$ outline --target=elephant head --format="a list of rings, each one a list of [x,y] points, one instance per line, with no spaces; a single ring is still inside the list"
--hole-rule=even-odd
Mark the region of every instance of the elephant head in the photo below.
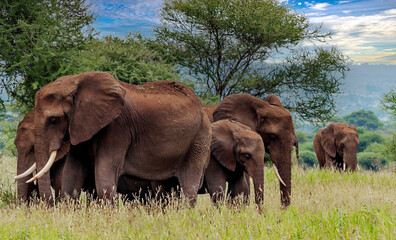
[[[357,167],[357,151],[359,143],[358,137],[358,133],[356,127],[352,124],[348,126],[344,123],[332,123],[321,131],[320,143],[324,150],[325,154],[326,154],[333,159],[333,164],[335,164],[338,169],[346,170],[346,168],[355,171]]]
[[[220,120],[212,124],[212,134],[211,153],[216,160],[224,167],[231,171],[242,168],[248,175],[252,177],[254,185],[256,202],[259,203],[264,199],[264,161],[265,150],[263,142],[260,136],[250,128],[240,123],[230,120]]]
[[[223,119],[231,119],[246,125],[258,133],[262,137],[266,150],[270,155],[276,173],[280,181],[281,202],[284,207],[290,205],[291,185],[291,153],[293,145],[294,129],[292,118],[289,112],[281,106],[275,105],[247,94],[233,94],[223,99],[212,115],[215,121]]]
[[[92,138],[97,132],[119,116],[123,108],[125,91],[118,81],[109,74],[97,72],[89,72],[77,75],[61,77],[55,81],[44,86],[36,93],[35,100],[35,113],[34,124],[36,141],[34,147],[38,173],[35,177],[31,178],[28,182],[36,181],[38,178],[40,197],[52,204],[51,194],[49,170],[58,152],[61,148],[63,142],[70,141],[72,145],[76,145]]]
[[[30,183],[26,183],[27,180],[32,177],[32,173],[36,171],[36,163],[34,147],[36,138],[35,137],[35,129],[34,125],[35,111],[33,110],[25,116],[25,118],[19,123],[16,136],[14,143],[16,146],[18,152],[17,161],[17,174],[19,175],[13,178],[17,181],[17,195],[19,200],[27,200],[31,197],[34,190],[38,191],[37,185]],[[65,156],[69,150],[70,146],[70,142],[62,142],[61,147],[55,159],[57,161]],[[60,190],[59,187],[55,187],[56,191]],[[51,177],[51,179],[55,179],[55,177]]]
[[[280,100],[277,96],[273,94],[269,94],[266,98],[265,101],[269,102],[271,105],[275,105],[283,108],[283,106]],[[298,138],[296,134],[294,132],[293,140],[292,138],[293,144],[294,148],[295,146],[296,156],[297,161],[299,164],[299,149]]]

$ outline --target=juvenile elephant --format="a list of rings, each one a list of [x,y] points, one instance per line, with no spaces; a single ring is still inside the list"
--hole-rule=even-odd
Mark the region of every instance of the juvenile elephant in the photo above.
[[[163,81],[149,83],[137,86],[118,81],[108,74],[99,72],[90,72],[77,75],[62,77],[44,86],[36,93],[35,102],[36,115],[34,119],[36,141],[34,145],[38,174],[27,182],[38,180],[40,196],[51,203],[50,177],[48,172],[63,142],[70,139],[71,145],[64,168],[62,179],[62,192],[72,195],[74,191],[80,192],[84,182],[84,171],[90,168],[90,162],[84,156],[93,155],[95,184],[99,199],[111,198],[116,190],[119,177],[124,174],[147,180],[158,181],[176,177],[185,196],[189,199],[191,204],[195,203],[197,192],[202,182],[204,168],[207,167],[211,134],[210,122],[201,107],[199,99],[191,89],[179,83]]]
[[[224,198],[224,192],[226,188],[226,182],[228,182],[228,189],[227,193],[232,199],[241,194],[248,200],[250,193],[250,186],[249,175],[253,178],[255,193],[255,199],[257,204],[261,203],[264,198],[263,192],[264,190],[264,162],[263,162],[265,151],[263,142],[259,134],[242,124],[231,120],[221,120],[211,124],[212,128],[211,159],[205,173],[205,186],[214,202]]]
[[[344,123],[333,123],[328,126],[321,129],[316,133],[314,140],[314,147],[320,167],[321,169],[325,166],[330,167],[334,167],[340,170],[346,170],[347,168],[353,171],[355,171],[357,167],[357,151],[359,143],[358,137],[358,133],[356,127],[352,124],[348,126]]]
[[[214,122],[224,119],[231,119],[241,123],[249,127],[258,133],[262,137],[266,150],[270,155],[274,168],[276,174],[280,182],[281,202],[284,207],[290,205],[291,185],[291,152],[294,144],[293,140],[295,135],[293,123],[291,114],[287,110],[282,107],[267,101],[262,100],[247,94],[233,94],[223,99],[213,113]]]

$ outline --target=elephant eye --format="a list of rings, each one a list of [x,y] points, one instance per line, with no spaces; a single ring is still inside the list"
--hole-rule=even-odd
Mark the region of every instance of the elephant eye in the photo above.
[[[250,159],[251,157],[251,155],[247,153],[245,153],[244,156],[246,159]]]
[[[276,140],[277,138],[277,136],[273,134],[269,134],[269,138],[273,139],[271,140]]]
[[[340,147],[341,148],[343,149],[345,147],[343,142],[342,144],[341,142]]]
[[[51,125],[55,125],[57,122],[57,118],[55,117],[50,117],[49,120],[48,120]]]

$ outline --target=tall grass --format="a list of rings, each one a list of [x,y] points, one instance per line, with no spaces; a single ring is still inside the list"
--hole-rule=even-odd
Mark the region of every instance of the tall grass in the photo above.
[[[83,194],[77,204],[69,201],[60,202],[53,208],[47,208],[40,202],[29,206],[17,204],[15,200],[15,184],[11,180],[16,168],[15,158],[1,158],[0,163],[0,239],[396,239],[396,174],[389,172],[358,172],[351,174],[313,169],[304,170],[294,165],[293,170],[292,204],[289,208],[282,210],[280,205],[279,184],[271,168],[265,168],[265,201],[260,212],[252,201],[248,206],[241,205],[229,206],[225,204],[216,207],[211,203],[208,195],[199,195],[196,208],[190,208],[173,202],[163,209],[155,202],[150,205],[142,205],[136,202],[128,203],[119,202],[115,205],[101,204],[96,201],[89,201]]]

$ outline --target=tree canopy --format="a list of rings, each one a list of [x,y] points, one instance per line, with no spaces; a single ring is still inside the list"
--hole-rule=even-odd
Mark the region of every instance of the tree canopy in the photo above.
[[[16,100],[19,106],[28,110],[33,108],[34,104],[34,96],[37,90],[44,85],[62,76],[67,74],[67,69],[62,68],[73,56],[71,50],[83,50],[96,34],[92,25],[95,19],[95,15],[90,11],[90,6],[86,0],[23,0],[9,1],[5,0],[0,5],[0,55],[1,59],[0,64],[1,91],[5,91],[12,99]]]
[[[372,111],[368,110],[361,110],[353,112],[352,113],[343,117],[344,120],[349,124],[353,124],[358,127],[364,127],[370,130],[375,130],[381,126],[382,126],[382,124],[379,120],[377,116]]]
[[[335,106],[333,96],[339,91],[339,87],[346,71],[348,60],[340,51],[333,47],[317,47],[314,42],[325,42],[330,33],[321,33],[320,27],[313,27],[304,15],[298,14],[276,0],[164,0],[164,7],[160,10],[161,26],[155,28],[155,42],[160,50],[172,61],[176,61],[183,69],[187,69],[189,76],[194,78],[198,92],[208,92],[212,95],[218,95],[222,98],[232,93],[246,92],[258,97],[264,97],[272,92],[282,98],[282,102],[289,110],[297,112],[301,118],[314,122],[328,120],[334,113]]]

